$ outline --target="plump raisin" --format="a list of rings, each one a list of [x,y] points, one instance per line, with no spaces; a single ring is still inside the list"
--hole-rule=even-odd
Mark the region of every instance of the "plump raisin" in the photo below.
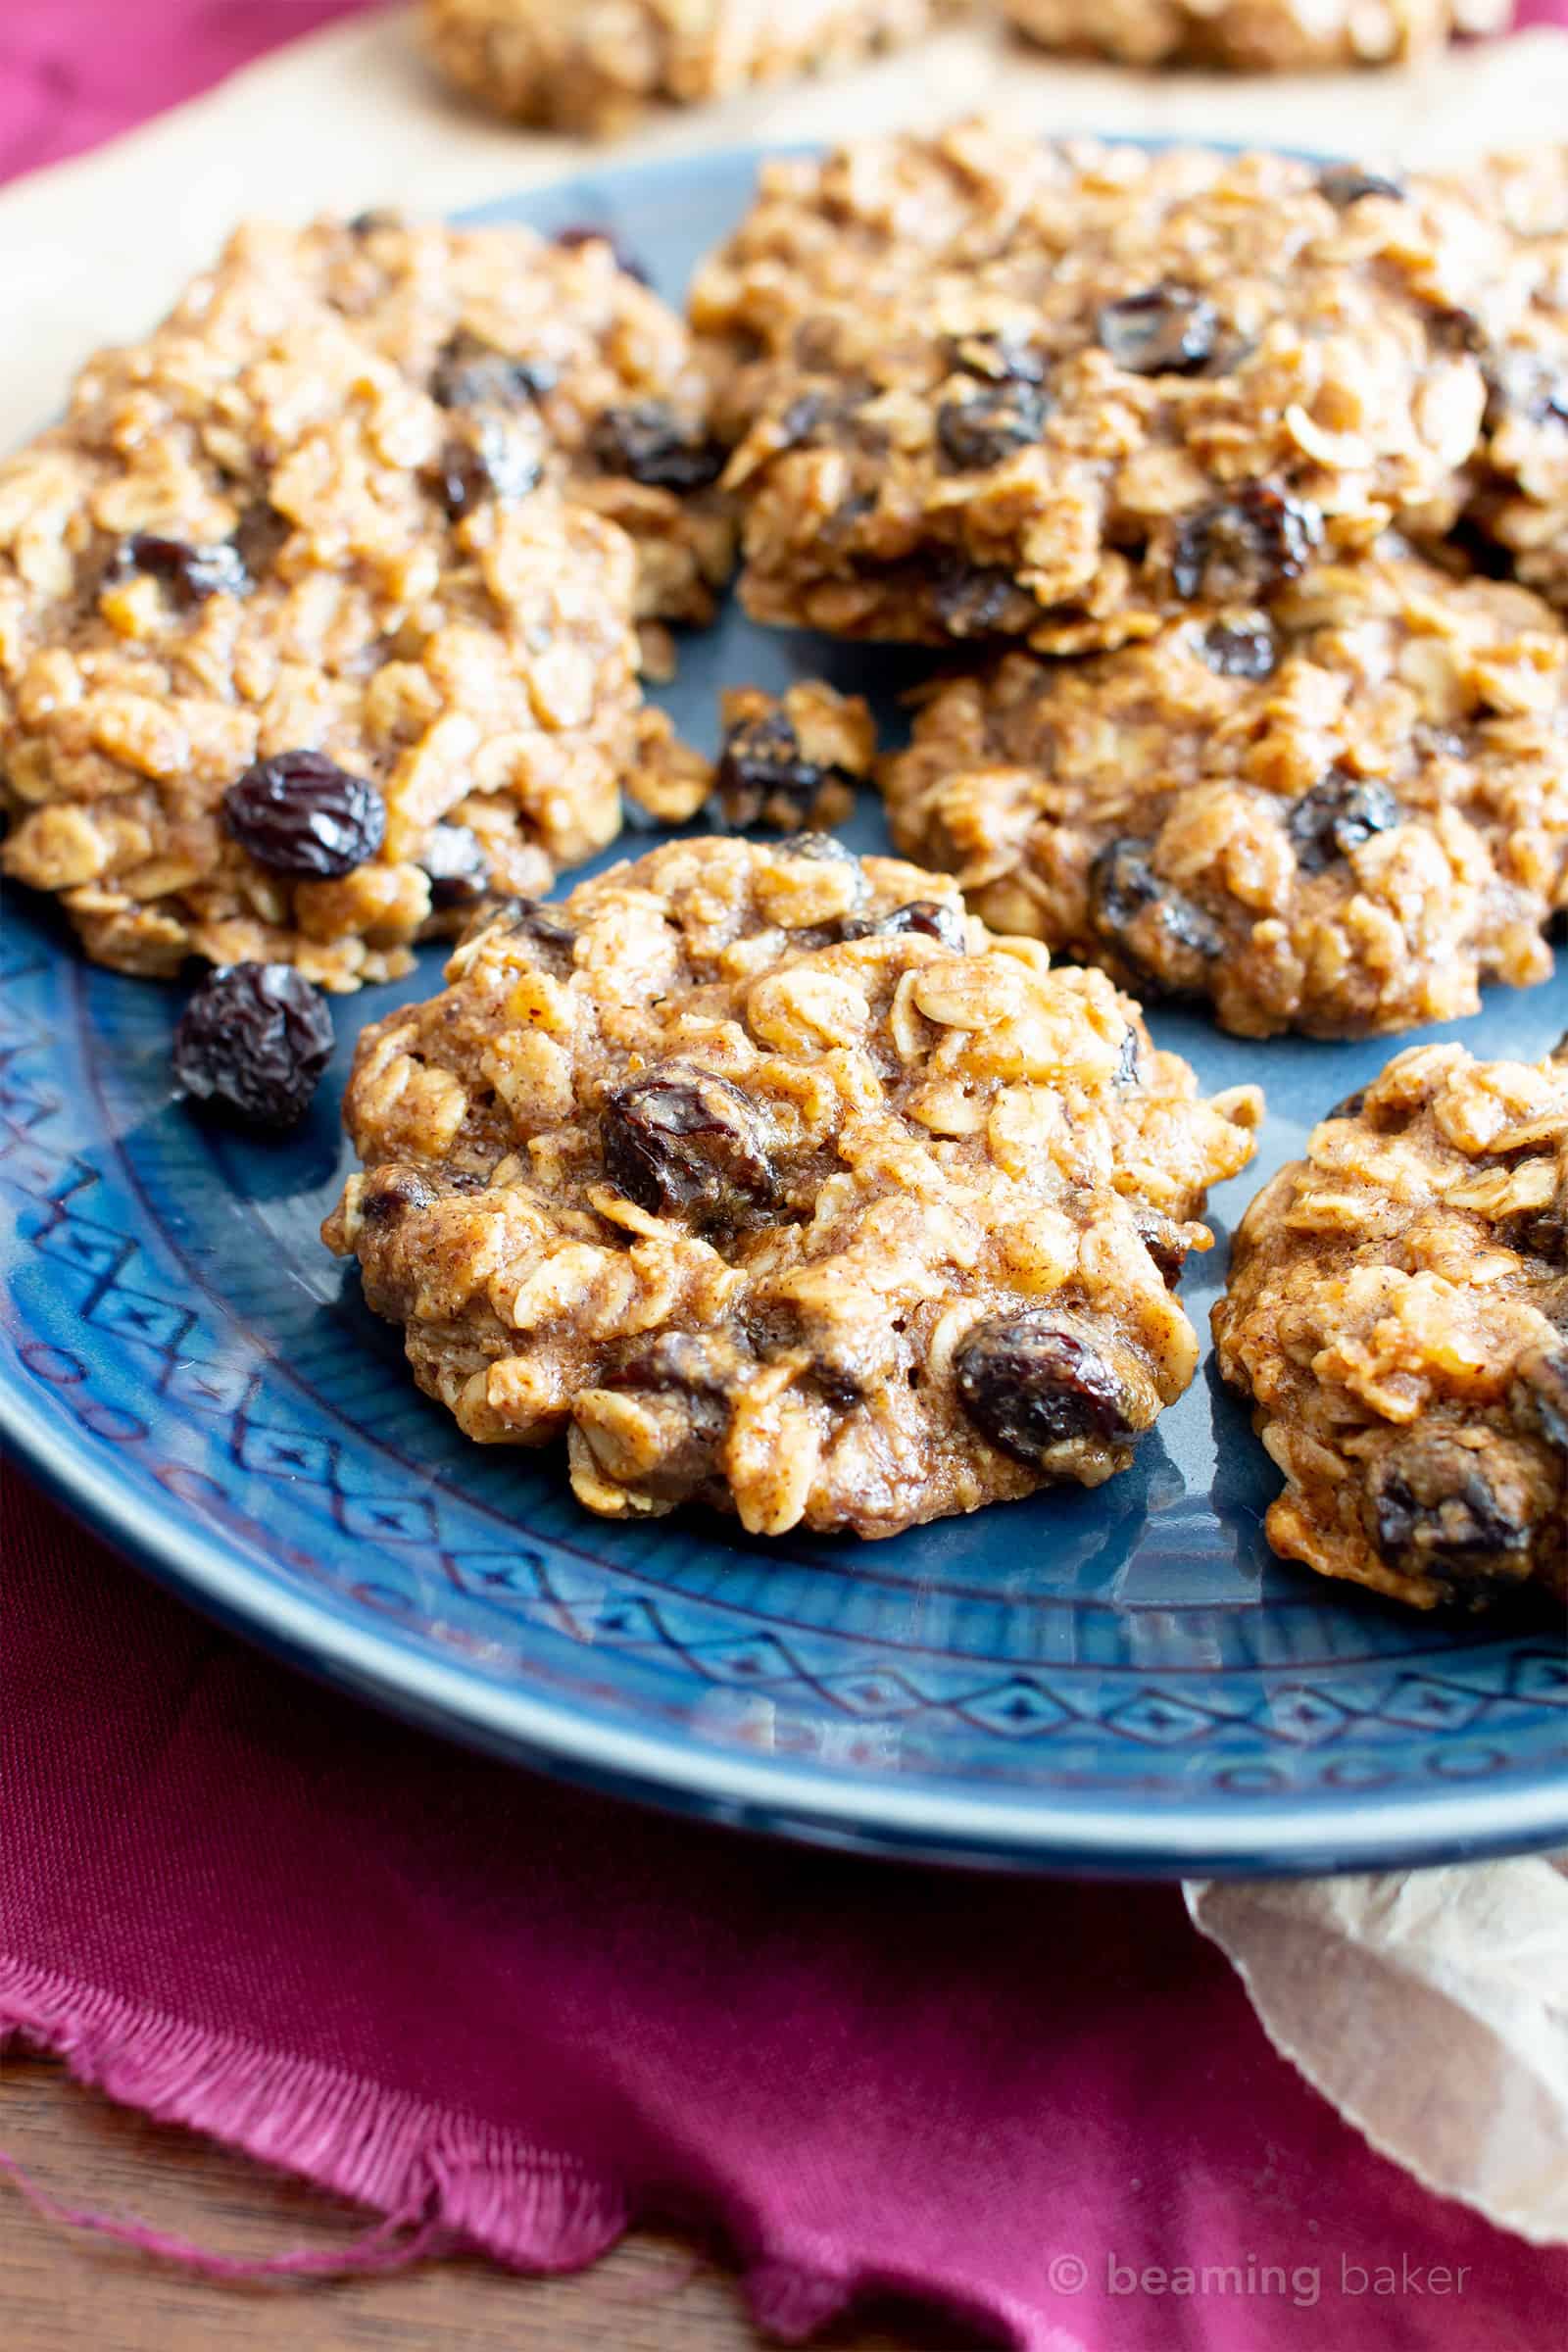
[[[349,773],[324,755],[310,749],[282,753],[252,765],[223,795],[220,811],[226,832],[262,866],[292,878],[330,879],[345,875],[375,855],[384,839],[386,811],[380,792],[363,777]]]
[[[1247,485],[1233,498],[1214,502],[1187,517],[1177,534],[1172,561],[1173,585],[1180,598],[1224,605],[1262,599],[1304,570],[1322,536],[1321,518],[1316,509],[1266,482],[1256,481]]]
[[[627,1354],[602,1376],[605,1387],[686,1391],[696,1396],[724,1397],[747,1369],[732,1340],[720,1332],[685,1333],[663,1331],[633,1343]]]
[[[1568,1454],[1568,1350],[1543,1346],[1526,1350],[1516,1364],[1508,1402],[1516,1423],[1537,1434],[1557,1450]]]
[[[1145,841],[1125,837],[1106,846],[1094,860],[1089,875],[1089,913],[1096,930],[1148,979],[1174,994],[1204,987],[1208,964],[1223,952],[1221,929],[1202,909],[1155,871]]]
[[[761,1121],[746,1096],[726,1078],[693,1065],[670,1061],[642,1073],[607,1095],[601,1113],[601,1141],[606,1176],[626,1198],[653,1214],[682,1213],[700,1224],[734,1223],[774,1199],[774,1180]]]
[[[423,476],[452,521],[462,521],[488,498],[512,504],[536,488],[542,471],[537,446],[496,418],[485,417],[472,437],[455,434],[446,441],[435,465]]]
[[[1259,617],[1235,622],[1215,621],[1204,630],[1200,642],[1202,661],[1216,675],[1260,681],[1271,676],[1278,662],[1278,646],[1272,629],[1266,620]]]
[[[121,575],[135,570],[157,579],[182,608],[191,608],[219,594],[244,598],[254,585],[241,552],[229,541],[194,545],[161,534],[143,531],[131,535],[122,544],[114,570]]]
[[[1397,1440],[1374,1466],[1368,1489],[1370,1528],[1380,1558],[1400,1573],[1434,1580],[1447,1599],[1490,1599],[1498,1580],[1515,1581],[1524,1571],[1534,1535],[1528,1490],[1500,1444],[1490,1451],[1471,1447],[1439,1429],[1414,1433]]]
[[[935,940],[956,953],[966,954],[968,945],[965,921],[960,910],[939,901],[912,901],[874,918],[863,918],[845,926],[846,938],[914,934]]]
[[[783,710],[776,710],[761,717],[741,722],[728,732],[715,774],[715,797],[725,822],[736,827],[764,823],[778,827],[798,826],[809,812],[822,786],[831,779],[852,783],[840,768],[805,758],[795,728]]]
[[[1032,1467],[1055,1446],[1086,1439],[1109,1443],[1126,1442],[1148,1419],[1136,1414],[1127,1383],[1069,1317],[1040,1309],[978,1323],[954,1358],[957,1395],[965,1413],[994,1445]]]
[[[1337,209],[1344,209],[1365,198],[1375,196],[1402,202],[1406,193],[1400,184],[1388,176],[1366,171],[1352,164],[1330,166],[1320,174],[1316,183],[1318,192]]]
[[[430,395],[443,409],[522,408],[554,389],[560,370],[548,359],[522,360],[510,357],[465,328],[451,335],[438,356],[430,379]]]
[[[1301,871],[1319,873],[1337,859],[1346,858],[1375,835],[1400,825],[1404,813],[1397,799],[1385,785],[1331,770],[1325,780],[1290,805],[1285,824]]]
[[[948,634],[960,640],[1020,631],[1031,614],[1038,617],[1030,599],[1018,587],[1011,573],[1003,567],[974,565],[953,557],[938,569],[932,589],[934,607]]]
[[[1216,352],[1221,320],[1213,305],[1195,291],[1177,286],[1154,286],[1103,306],[1097,316],[1096,338],[1118,368],[1138,374],[1192,373],[1206,365]]]
[[[438,911],[447,911],[473,904],[483,896],[488,878],[488,861],[478,839],[468,827],[444,822],[435,826],[419,862],[430,883],[431,906]]]
[[[649,402],[607,409],[596,421],[589,438],[590,454],[606,472],[627,476],[645,486],[680,491],[696,490],[715,480],[727,462],[722,445],[683,424],[666,403]]]
[[[551,240],[558,247],[569,250],[579,249],[591,243],[601,243],[608,247],[617,269],[645,286],[652,284],[651,276],[637,256],[612,231],[602,226],[589,223],[574,223],[555,231]]]
[[[953,369],[995,382],[1020,382],[1038,385],[1045,381],[1050,364],[1044,352],[1028,344],[1019,333],[1003,330],[952,337],[949,349]]]
[[[178,1086],[190,1101],[253,1128],[273,1130],[290,1128],[304,1115],[334,1047],[333,1025],[324,998],[293,965],[247,962],[220,968],[191,999],[174,1029],[172,1063]]]
[[[944,458],[956,469],[969,471],[994,467],[1041,438],[1049,407],[1039,387],[1026,381],[1007,380],[960,400],[945,402],[938,408],[936,421],[938,441]]]

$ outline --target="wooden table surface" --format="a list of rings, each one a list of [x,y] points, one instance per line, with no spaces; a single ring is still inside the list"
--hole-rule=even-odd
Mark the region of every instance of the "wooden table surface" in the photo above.
[[[754,2352],[759,2343],[730,2271],[664,2230],[638,2230],[593,2268],[566,2278],[526,2279],[469,2256],[429,2261],[391,2276],[277,2287],[223,2287],[42,2218],[0,2177],[0,2346],[6,2352]],[[158,2126],[72,2082],[57,2063],[14,2052],[0,2060],[0,2147],[43,2192],[64,2204],[144,2222],[212,2250],[254,2259],[286,2250],[346,2245],[366,2228],[365,2214],[179,2130]],[[814,2339],[818,2352],[979,2352],[979,2338],[922,2315],[882,2306]]]

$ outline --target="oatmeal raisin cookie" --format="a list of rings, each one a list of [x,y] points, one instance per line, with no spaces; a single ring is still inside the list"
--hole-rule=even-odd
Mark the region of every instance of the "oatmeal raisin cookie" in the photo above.
[[[79,373],[65,420],[0,467],[0,805],[11,819],[5,870],[59,897],[93,957],[133,973],[172,974],[190,954],[220,963],[289,961],[337,990],[407,968],[408,943],[490,887],[532,891],[613,837],[620,820],[618,784],[643,737],[658,766],[668,729],[640,709],[632,618],[635,556],[623,531],[550,487],[531,421],[441,407],[287,273],[233,266],[201,282],[145,344],[100,354]]]
[[[424,0],[423,30],[427,53],[450,78],[492,111],[518,121],[599,136],[615,136],[653,103],[697,103],[726,97],[751,85],[842,67],[922,34],[958,0],[791,0],[759,8],[753,0]]]
[[[1317,565],[1264,608],[1231,605],[1170,622],[1152,641],[1072,664],[1009,653],[985,672],[941,683],[926,696],[909,748],[886,760],[882,780],[895,843],[907,854],[959,874],[971,906],[989,922],[1102,962],[1130,988],[1209,998],[1225,1026],[1250,1036],[1292,1029],[1334,1037],[1398,1029],[1474,1012],[1484,978],[1527,986],[1550,974],[1544,924],[1568,902],[1568,634],[1546,605],[1512,583],[1451,576],[1389,544],[1356,562]]]
[[[260,270],[297,276],[314,297],[326,301],[460,425],[529,430],[573,499],[629,531],[640,553],[638,618],[706,623],[731,567],[734,535],[727,503],[714,487],[725,454],[709,432],[709,388],[682,318],[640,279],[610,237],[583,225],[552,241],[517,223],[461,228],[373,212],[348,223],[323,219],[301,230],[250,223],[231,239],[219,270]]]
[[[1427,56],[1456,34],[1476,36],[1504,30],[1512,15],[1510,0],[1004,0],[1004,12],[1018,30],[1051,49],[1101,54],[1143,67],[1176,64],[1240,71],[1284,73],[1396,63]]]
[[[351,1178],[323,1237],[360,1260],[368,1304],[403,1328],[416,1378],[478,1442],[536,1445],[565,1437],[578,1499],[609,1516],[661,1513],[689,1498],[734,1511],[752,1533],[845,1529],[876,1537],[1066,1479],[1095,1485],[1126,1465],[1136,1439],[1194,1377],[1198,1344],[1172,1287],[1186,1252],[1210,1241],[1196,1222],[1208,1185],[1246,1165],[1262,1104],[1250,1087],[1203,1102],[1185,1063],[1152,1048],[1136,1007],[1101,972],[1052,969],[1038,942],[995,939],[963,911],[951,881],[810,835],[766,845],[726,838],[674,842],[578,886],[561,905],[512,904],[475,929],[450,960],[446,992],[377,1022],[361,1039],[344,1115],[367,1171]]]
[[[980,122],[928,137],[906,135],[763,166],[757,202],[735,234],[697,272],[693,323],[715,351],[719,435],[738,444],[725,478],[743,506],[744,598],[757,618],[854,636],[944,642],[1004,637],[1062,653],[1147,636],[1186,605],[1266,599],[1318,554],[1359,549],[1393,518],[1438,533],[1453,523],[1482,426],[1487,385],[1463,326],[1479,287],[1496,268],[1497,235],[1459,191],[1270,156],[1047,143]]]
[[[1285,1168],[1252,1202],[1236,1234],[1229,1285],[1213,1315],[1221,1373],[1252,1398],[1256,1428],[1287,1485],[1267,1514],[1267,1535],[1281,1554],[1424,1608],[1449,1602],[1475,1610],[1528,1588],[1560,1602],[1568,1595],[1568,1060],[1563,1048],[1544,1062],[1477,1062],[1457,1044],[1402,1053],[1362,1095],[1341,1105],[1312,1130],[1306,1158]]]

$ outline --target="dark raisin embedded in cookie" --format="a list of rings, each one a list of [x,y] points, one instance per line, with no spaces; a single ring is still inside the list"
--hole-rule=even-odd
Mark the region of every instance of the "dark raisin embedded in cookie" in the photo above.
[[[682,1214],[701,1224],[733,1223],[775,1198],[774,1176],[760,1118],[742,1091],[717,1073],[672,1061],[640,1074],[607,1095],[600,1117],[601,1142],[607,1177],[628,1199],[654,1215]]]
[[[542,469],[537,446],[497,418],[485,417],[473,437],[454,435],[444,444],[438,461],[425,477],[452,521],[461,521],[490,497],[509,504],[528,495],[540,482]]]
[[[430,395],[442,408],[459,409],[491,407],[517,408],[538,400],[556,386],[560,370],[545,359],[523,360],[510,357],[467,329],[460,329],[450,337],[438,356],[430,380]]]
[[[1096,322],[1096,339],[1120,369],[1147,375],[1195,372],[1212,360],[1219,342],[1221,322],[1214,305],[1192,289],[1172,285],[1148,288],[1102,307]]]
[[[715,480],[724,467],[727,454],[719,443],[683,424],[672,409],[661,401],[609,408],[598,417],[588,440],[592,457],[607,473],[625,475],[643,485],[680,492],[702,488]]]
[[[550,241],[562,249],[575,250],[592,243],[603,244],[610,250],[617,270],[646,286],[652,285],[651,275],[639,259],[613,232],[604,226],[588,223],[572,223],[554,232]]]
[[[933,939],[957,954],[967,953],[968,944],[965,920],[959,909],[940,901],[914,901],[902,906],[875,919],[852,923],[846,926],[846,937],[885,936],[912,934]]]
[[[1398,182],[1385,175],[1369,172],[1351,164],[1330,166],[1320,174],[1316,183],[1318,191],[1336,209],[1342,210],[1363,199],[1374,196],[1396,201],[1405,201],[1405,190]]]
[[[281,753],[254,764],[222,795],[221,813],[224,829],[257,862],[271,871],[297,879],[335,879],[347,874],[377,853],[385,835],[386,809],[380,793],[367,779],[347,772],[328,757],[312,749]]]
[[[1094,860],[1089,877],[1089,911],[1096,930],[1149,980],[1171,994],[1202,988],[1206,966],[1222,953],[1224,942],[1219,926],[1197,904],[1155,871],[1145,841],[1125,837],[1108,845]]]
[[[1172,561],[1172,579],[1176,594],[1185,600],[1225,604],[1263,599],[1304,570],[1323,534],[1318,509],[1262,480],[1247,484],[1235,497],[1210,503],[1188,517],[1178,529]]]
[[[1471,1446],[1452,1432],[1417,1430],[1399,1439],[1375,1465],[1367,1488],[1371,1530],[1381,1559],[1401,1574],[1433,1580],[1445,1599],[1491,1598],[1498,1580],[1510,1582],[1522,1574],[1533,1543],[1534,1517],[1529,1488],[1503,1441]]]
[[[493,927],[507,934],[527,940],[529,947],[546,959],[553,969],[564,971],[571,967],[576,935],[572,929],[540,902],[517,895],[483,902],[464,932],[460,944],[465,944]]]
[[[292,965],[248,962],[220,968],[190,1000],[175,1028],[172,1049],[173,1074],[186,1099],[257,1130],[283,1130],[296,1124],[307,1108],[335,1045],[331,1015],[322,995]]]
[[[1305,873],[1318,873],[1338,858],[1347,858],[1374,835],[1395,828],[1404,820],[1404,811],[1395,795],[1379,781],[1354,778],[1336,770],[1290,806],[1285,824],[1300,867]]]
[[[1050,365],[1045,354],[1018,334],[1003,331],[965,335],[953,338],[951,354],[954,369],[996,382],[1016,381],[1039,385],[1045,381]]]
[[[1153,1418],[1153,1396],[1145,1394],[1141,1378],[1117,1369],[1069,1316],[1044,1309],[979,1323],[965,1339],[955,1357],[956,1389],[963,1410],[992,1443],[1021,1461],[1035,1465],[1055,1446],[1081,1440],[1125,1443]]]
[[[482,899],[488,877],[488,861],[480,842],[467,826],[443,822],[434,826],[419,862],[431,885],[431,906],[439,912],[462,907]]]
[[[1278,662],[1278,645],[1272,626],[1261,616],[1250,616],[1241,621],[1216,620],[1205,629],[1199,644],[1203,662],[1216,675],[1257,681],[1271,676]]]
[[[939,446],[948,464],[960,472],[992,468],[1040,440],[1048,413],[1048,400],[1036,384],[1027,380],[1008,380],[959,400],[944,402],[937,410],[936,427]]]
[[[979,638],[1021,628],[1035,609],[1010,572],[1001,567],[973,565],[958,558],[951,558],[937,568],[932,599],[945,630],[956,639]]]
[[[120,576],[135,570],[159,580],[182,606],[193,607],[219,594],[240,597],[248,596],[254,583],[239,548],[227,541],[196,545],[155,532],[136,532],[122,542],[113,570]]]
[[[809,813],[825,781],[843,773],[805,757],[796,728],[782,709],[756,719],[742,721],[728,731],[715,774],[715,798],[725,822],[740,829],[762,822],[781,826],[798,825]]]

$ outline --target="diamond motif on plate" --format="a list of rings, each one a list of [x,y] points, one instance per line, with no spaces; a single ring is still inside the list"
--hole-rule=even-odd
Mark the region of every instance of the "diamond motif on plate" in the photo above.
[[[1514,1661],[1510,1677],[1510,1696],[1552,1705],[1568,1706],[1568,1657],[1556,1653],[1531,1651]]]
[[[1025,1678],[1014,1679],[976,1692],[956,1703],[956,1711],[964,1718],[1008,1738],[1026,1736],[1054,1729],[1073,1718],[1068,1710]]]
[[[926,1705],[924,1698],[899,1673],[875,1667],[827,1678],[821,1686],[826,1695],[849,1711],[858,1715],[884,1717],[906,1713]]]
[[[1103,1723],[1131,1738],[1152,1744],[1172,1744],[1201,1736],[1212,1729],[1214,1719],[1208,1713],[1182,1700],[1147,1690],[1103,1715]]]
[[[1449,1731],[1473,1722],[1487,1704],[1486,1696],[1440,1680],[1400,1675],[1381,1712],[1388,1721],[1417,1728]]]
[[[1271,1694],[1266,1703],[1249,1718],[1269,1736],[1297,1744],[1311,1745],[1335,1736],[1353,1719],[1349,1710],[1322,1694],[1299,1687]]]

